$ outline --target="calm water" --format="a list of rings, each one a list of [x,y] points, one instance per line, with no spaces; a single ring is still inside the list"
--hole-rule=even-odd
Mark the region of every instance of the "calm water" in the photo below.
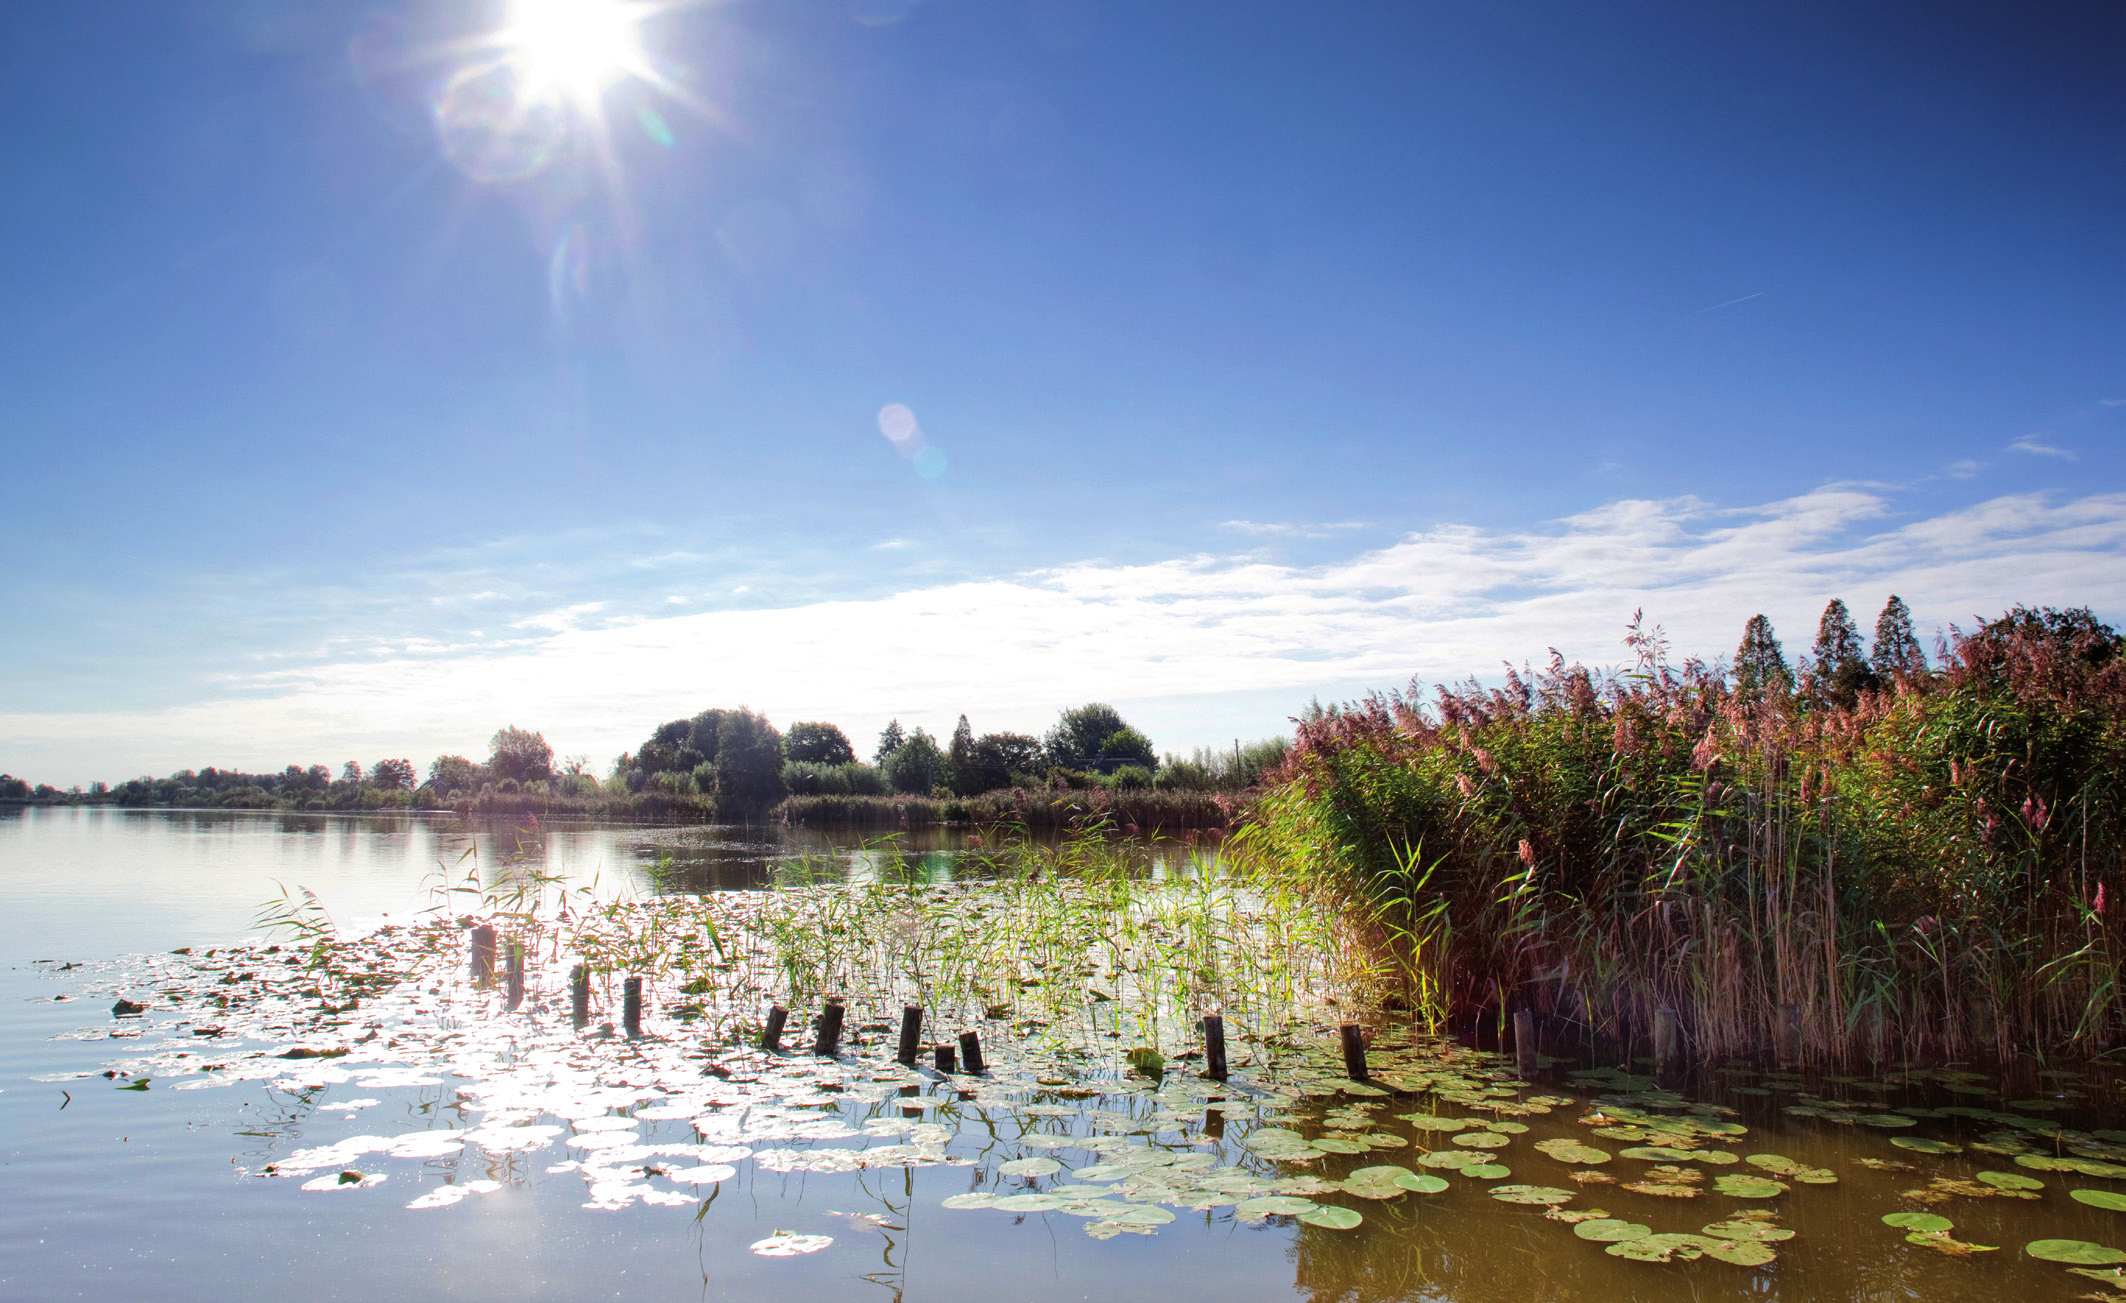
[[[1097,1156],[1015,1144],[990,1120],[953,1141],[982,1165],[780,1174],[743,1162],[706,1208],[634,1205],[615,1211],[584,1209],[584,1180],[545,1169],[561,1151],[481,1167],[502,1189],[443,1209],[407,1210],[426,1182],[468,1177],[459,1160],[396,1161],[386,1186],[320,1194],[245,1174],[294,1151],[354,1135],[442,1127],[464,1111],[457,1087],[235,1084],[212,1090],[120,1090],[100,1076],[38,1081],[134,1061],[149,1046],[111,1037],[110,990],[117,956],[242,942],[257,905],[284,884],[314,889],[344,928],[405,920],[429,904],[439,865],[492,873],[521,851],[511,831],[416,819],[98,810],[0,811],[0,1298],[201,1298],[729,1298],[1338,1300],[1795,1299],[2072,1299],[2106,1287],[2022,1254],[2027,1240],[2064,1237],[2126,1248],[2126,1214],[2069,1200],[2071,1188],[2126,1192],[2126,1180],[2020,1167],[2009,1156],[1970,1149],[2000,1125],[1931,1111],[1975,1106],[2084,1130],[2122,1127],[2118,1079],[2105,1073],[2045,1076],[2031,1063],[1981,1086],[1815,1079],[1801,1087],[1743,1069],[1708,1074],[1686,1093],[1731,1107],[1749,1133],[1723,1146],[1836,1171],[1838,1185],[1799,1186],[1769,1203],[1708,1194],[1684,1200],[1590,1184],[1572,1204],[1677,1233],[1768,1205],[1796,1235],[1773,1266],[1625,1262],[1530,1207],[1500,1203],[1457,1173],[1448,1192],[1360,1204],[1366,1224],[1352,1231],[1185,1211],[1154,1235],[1092,1239],[1074,1215],[941,1209],[946,1196],[1019,1185],[994,1173],[1000,1161],[1060,1151],[1071,1168]],[[545,867],[597,880],[606,895],[656,890],[645,866],[670,860],[674,890],[762,886],[803,856],[832,856],[865,873],[866,855],[827,837],[756,830],[547,828],[541,840]],[[1531,1150],[1561,1136],[1617,1151],[1632,1143],[1590,1137],[1577,1105],[1534,1117],[1497,1154],[1518,1181],[1570,1186],[1565,1165]],[[1443,1137],[1394,1118],[1453,1106],[1404,1100],[1380,1106],[1369,1124],[1412,1145],[1318,1159],[1306,1170],[1333,1179],[1373,1163],[1409,1164]],[[2042,1178],[2039,1199],[1959,1197],[1923,1206],[1900,1192],[1987,1169]],[[1966,1260],[1907,1245],[1880,1215],[1925,1207],[1954,1219],[1958,1238],[2001,1248]],[[1313,1133],[1343,1100],[1259,1098],[1261,1115],[1228,1114],[1235,1135],[1268,1123]],[[1084,1118],[1042,1117],[1050,1133],[1121,1132],[1133,1097],[1121,1085]],[[841,1111],[852,1125],[918,1105],[944,1116],[953,1093],[941,1082],[924,1099],[851,1100]],[[777,1230],[835,1237],[824,1251],[764,1259],[746,1248]],[[1590,1101],[1598,1089],[1560,1063],[1538,1074],[1536,1091]],[[1902,1130],[1853,1124],[1852,1114],[1894,1106],[1922,1113]],[[1223,1119],[1209,1118],[1195,1148],[1235,1161]],[[692,1138],[687,1121],[646,1121],[648,1137]],[[953,845],[933,833],[928,866],[949,874]],[[1963,1153],[1918,1153],[1891,1138],[1933,1138]],[[1619,1156],[1605,1168],[1629,1183],[1647,1166]],[[377,1101],[360,1113],[332,1111],[358,1095]],[[1823,1102],[1834,1120],[1787,1113]]]

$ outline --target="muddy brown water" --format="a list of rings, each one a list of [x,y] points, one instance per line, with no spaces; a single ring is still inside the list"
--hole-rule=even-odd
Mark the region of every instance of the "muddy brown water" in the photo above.
[[[1274,1057],[1252,1052],[1223,1086],[1177,1065],[1156,1082],[1110,1061],[1067,1057],[988,1026],[993,1069],[983,1080],[901,1069],[874,1035],[834,1062],[722,1054],[711,1077],[683,1027],[651,1019],[649,1041],[632,1048],[462,998],[446,979],[380,999],[367,1011],[397,1045],[326,1059],[276,1057],[318,1019],[244,930],[274,879],[311,886],[351,923],[404,919],[423,904],[418,875],[468,844],[456,825],[399,819],[45,810],[0,812],[0,1046],[0,1297],[669,1298],[1533,1300],[2126,1298],[2126,1290],[2026,1253],[2031,1241],[2069,1240],[2126,1250],[2126,1213],[2071,1197],[2075,1190],[2126,1195],[2121,1077],[2101,1066],[2036,1064],[1790,1078],[1759,1064],[1707,1065],[1687,1081],[1653,1083],[1638,1064],[1556,1061],[1523,1078],[1510,1061],[1387,1032],[1376,1041],[1371,1089],[1340,1083],[1331,1038],[1305,1030]],[[741,830],[550,829],[548,865],[650,890],[642,864],[692,856],[694,875],[754,886],[793,848]],[[1622,1258],[1563,1219],[1598,1212],[1655,1234],[1695,1235],[1753,1211],[1786,1232],[1768,1264]],[[242,1023],[204,1041],[191,1034],[216,975],[250,975],[263,994]],[[1366,1199],[1350,1192],[1351,1173],[1384,1167],[1445,1180],[1445,1190]],[[1881,1221],[1900,1211],[1948,1218],[1952,1242],[1994,1247],[1960,1257]],[[1265,1197],[1360,1214],[1349,1230],[1251,1206]],[[111,1017],[116,993],[188,992],[136,1019]],[[1553,1203],[1504,1203],[1494,1192],[1517,1185],[1559,1192]],[[1786,1185],[1767,1196],[1732,1195],[1737,1175]],[[1982,1172],[2041,1187],[1994,1195]],[[1507,1169],[1470,1176],[1457,1152]],[[495,829],[479,857],[511,853]],[[805,851],[856,851],[823,838]]]

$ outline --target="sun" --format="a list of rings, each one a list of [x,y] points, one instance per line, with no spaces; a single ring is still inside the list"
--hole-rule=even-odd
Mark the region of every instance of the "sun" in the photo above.
[[[516,68],[527,98],[552,96],[567,99],[581,109],[594,110],[606,87],[623,77],[648,77],[650,72],[641,43],[638,27],[644,7],[619,0],[512,0],[509,21],[499,34],[508,61]]]

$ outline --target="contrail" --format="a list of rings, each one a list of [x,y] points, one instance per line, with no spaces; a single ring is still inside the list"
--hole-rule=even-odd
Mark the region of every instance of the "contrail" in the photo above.
[[[1757,292],[1727,302],[1689,313],[1683,315],[1701,315],[1759,297],[1763,296],[1764,292]]]

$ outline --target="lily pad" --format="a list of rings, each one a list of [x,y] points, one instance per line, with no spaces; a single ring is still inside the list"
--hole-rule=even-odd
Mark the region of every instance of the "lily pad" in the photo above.
[[[1488,1131],[1456,1133],[1452,1138],[1452,1143],[1461,1146],[1478,1149],[1496,1149],[1508,1146],[1511,1142],[1509,1137]]]
[[[1503,1180],[1511,1175],[1510,1169],[1502,1165],[1493,1163],[1469,1165],[1461,1169],[1462,1175],[1479,1180]]]
[[[1718,1193],[1742,1199],[1760,1199],[1771,1198],[1785,1192],[1790,1188],[1786,1183],[1769,1178],[1744,1174],[1733,1174],[1717,1177],[1712,1186]]]
[[[1639,1261],[1668,1262],[1679,1258],[1686,1261],[1696,1259],[1712,1249],[1732,1243],[1689,1234],[1663,1233],[1612,1243],[1606,1251],[1611,1255]]]
[[[2089,1242],[2069,1239],[2043,1239],[2027,1243],[2025,1251],[2029,1256],[2043,1260],[2080,1266],[2104,1266],[2126,1262],[2126,1252]]]
[[[1321,1206],[1313,1201],[1293,1196],[1269,1195],[1246,1200],[1237,1205],[1236,1214],[1245,1217],[1254,1217],[1278,1215],[1299,1216],[1313,1211]]]
[[[941,1206],[948,1209],[968,1209],[991,1206],[998,1200],[999,1196],[991,1192],[968,1192],[950,1196],[941,1201]]]
[[[1488,1192],[1493,1199],[1508,1203],[1538,1205],[1552,1205],[1565,1203],[1576,1197],[1576,1192],[1559,1188],[1522,1184],[1494,1186]]]
[[[1703,1248],[1704,1255],[1736,1266],[1753,1267],[1766,1265],[1776,1260],[1778,1253],[1766,1243],[1750,1240],[1723,1239],[1719,1243]]]
[[[1419,1193],[1436,1193],[1444,1191],[1449,1188],[1449,1183],[1442,1178],[1426,1173],[1396,1178],[1396,1184],[1407,1190]]]
[[[752,1243],[749,1248],[756,1255],[772,1257],[783,1257],[796,1256],[816,1252],[830,1245],[834,1241],[831,1236],[797,1234],[785,1231],[778,1231],[769,1237]]]
[[[1922,1137],[1895,1136],[1888,1138],[1891,1144],[1910,1151],[1931,1154],[1955,1154],[1963,1152],[1962,1147],[1951,1143]]]
[[[1609,1153],[1565,1137],[1559,1137],[1539,1142],[1533,1148],[1558,1161],[1577,1166],[1598,1165],[1612,1160]]]
[[[1999,1189],[2025,1191],[2043,1189],[2045,1183],[2041,1180],[2016,1173],[1993,1171],[1983,1171],[1976,1174],[1975,1180]]]
[[[1071,1200],[1064,1197],[1038,1193],[1023,1193],[998,1198],[989,1206],[1012,1212],[1032,1212],[1049,1211],[1060,1208]]]
[[[2077,1201],[2095,1207],[2117,1212],[2126,1212],[2126,1196],[2115,1192],[2086,1189],[2075,1189],[2070,1192],[2070,1196]]]
[[[1364,1218],[1358,1211],[1344,1207],[1330,1205],[1318,1207],[1312,1211],[1299,1215],[1298,1220],[1305,1224],[1339,1230],[1353,1229],[1362,1224]]]
[[[1701,1227],[1701,1233],[1715,1238],[1770,1242],[1782,1241],[1793,1238],[1795,1234],[1794,1230],[1759,1220],[1739,1218],[1714,1223]]]
[[[1954,1223],[1949,1219],[1930,1213],[1903,1211],[1883,1215],[1881,1219],[1884,1224],[1909,1231],[1921,1231],[1944,1232],[1953,1228]]]
[[[1005,1162],[997,1170],[1005,1176],[1038,1177],[1051,1175],[1062,1170],[1063,1165],[1055,1159],[1047,1157],[1028,1157]]]
[[[1614,1218],[1602,1218],[1576,1223],[1573,1228],[1574,1234],[1581,1239],[1605,1243],[1623,1242],[1646,1237],[1652,1233],[1650,1227]]]

